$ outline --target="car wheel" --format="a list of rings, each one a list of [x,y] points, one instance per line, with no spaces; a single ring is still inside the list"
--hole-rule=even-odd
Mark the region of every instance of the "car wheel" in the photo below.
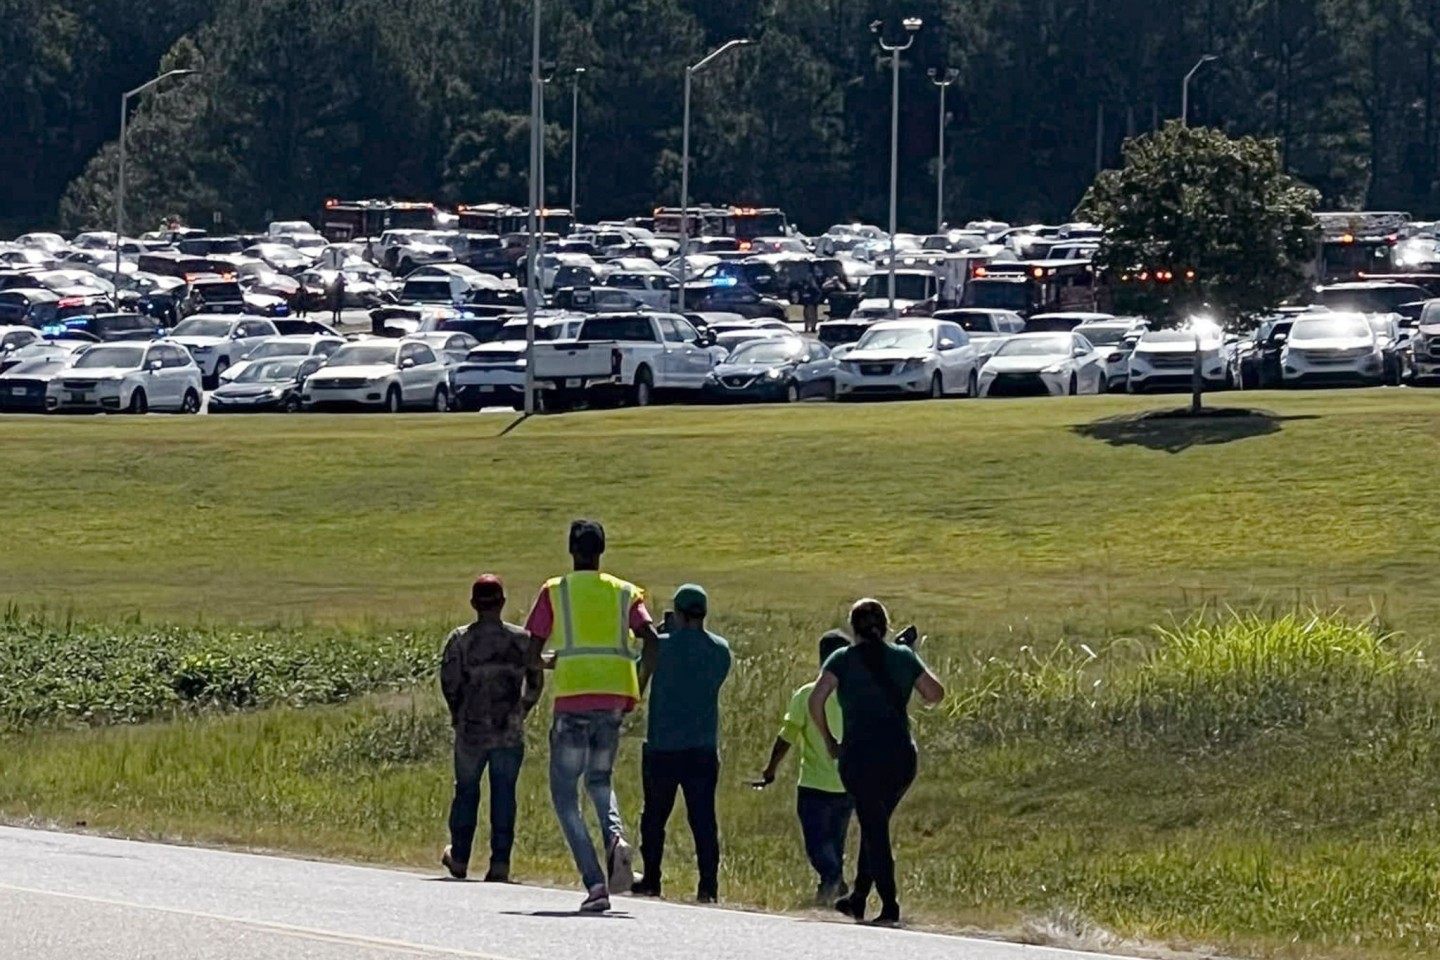
[[[800,392],[797,384],[792,381],[786,385],[784,398],[786,403],[797,403],[800,399]]]
[[[385,412],[394,414],[401,412],[402,406],[402,396],[399,388],[395,386],[391,386],[385,395],[384,408]]]
[[[1076,396],[1078,393],[1078,375],[1072,372],[1068,386],[1068,396]]]
[[[1106,395],[1110,390],[1110,385],[1107,372],[1102,371],[1099,376],[1097,383],[1097,395]]]
[[[831,380],[827,385],[825,390],[824,397],[826,401],[834,402],[837,398],[838,389],[835,381]]]
[[[126,409],[127,413],[135,415],[142,415],[148,412],[148,401],[144,389],[137,389],[132,392],[129,404]]]
[[[448,391],[442,386],[437,389],[434,400],[433,408],[436,413],[447,413],[450,409]]]
[[[932,399],[939,399],[944,397],[944,387],[942,375],[938,372],[933,375],[928,396]]]
[[[632,405],[639,407],[648,407],[654,404],[654,396],[653,377],[648,367],[641,367],[637,373],[634,385],[631,392]]]
[[[298,413],[301,409],[301,403],[298,397],[292,396],[284,401],[281,408],[282,412],[288,414]]]
[[[180,411],[183,414],[191,415],[198,414],[201,408],[201,397],[192,389],[188,389],[184,395]]]
[[[972,369],[969,376],[967,386],[967,398],[977,398],[979,394],[979,390],[978,371]]]

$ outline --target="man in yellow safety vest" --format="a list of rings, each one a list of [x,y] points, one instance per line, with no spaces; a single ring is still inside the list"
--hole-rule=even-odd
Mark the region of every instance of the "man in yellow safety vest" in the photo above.
[[[658,638],[641,588],[599,570],[605,547],[605,529],[595,520],[576,520],[571,526],[568,542],[575,572],[545,582],[525,626],[540,649],[550,642],[555,674],[554,718],[550,736],[550,786],[552,803],[588,893],[580,910],[601,913],[610,909],[609,890],[628,892],[633,882],[633,853],[626,839],[612,780],[622,718],[636,707],[649,681],[658,652]],[[580,809],[577,787],[582,778],[599,820],[607,858],[607,870],[602,868]],[[638,666],[633,643],[636,638],[643,644]]]

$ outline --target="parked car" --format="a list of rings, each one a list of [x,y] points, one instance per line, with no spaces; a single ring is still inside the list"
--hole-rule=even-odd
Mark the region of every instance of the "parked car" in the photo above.
[[[604,277],[603,283],[605,287],[625,290],[650,309],[669,312],[673,307],[679,285],[677,280],[664,271],[657,269],[645,272],[619,270],[613,271]]]
[[[1440,377],[1440,300],[1433,300],[1426,303],[1412,336],[1410,344],[1410,356],[1412,367],[1412,382],[1418,382]]]
[[[750,319],[767,318],[784,321],[789,317],[786,305],[778,299],[763,296],[750,287],[702,282],[686,284],[685,307],[689,311],[734,313]]]
[[[1397,313],[1384,314],[1367,314],[1366,318],[1375,334],[1381,350],[1384,368],[1384,381],[1387,385],[1398,386],[1413,379],[1411,365],[1411,334],[1401,327],[1401,318]]]
[[[1429,299],[1431,295],[1428,290],[1415,284],[1386,281],[1358,281],[1332,284],[1317,288],[1315,299],[1316,303],[1336,312],[1385,313],[1395,312],[1401,305]]]
[[[350,343],[335,352],[323,370],[308,378],[302,388],[302,405],[308,409],[335,408],[371,408],[394,413],[406,408],[429,408],[441,413],[450,409],[450,370],[427,344],[408,340],[387,340],[378,339]]]
[[[791,335],[747,342],[737,347],[728,358],[713,369],[703,385],[707,398],[722,402],[748,400],[793,402],[811,398],[835,399],[837,389],[836,381],[838,364],[823,344]]]
[[[1142,335],[1131,354],[1128,367],[1127,391],[1131,393],[1143,393],[1161,390],[1191,390],[1196,356],[1196,332],[1189,329],[1149,330]],[[1236,385],[1237,378],[1232,359],[1233,353],[1225,342],[1222,331],[1217,327],[1200,327],[1200,361],[1203,390],[1230,389]]]
[[[1384,379],[1384,359],[1382,347],[1365,314],[1328,312],[1302,315],[1296,318],[1280,355],[1282,384],[1286,387],[1321,385],[1380,385]]]
[[[666,394],[698,396],[716,359],[709,349],[711,341],[680,315],[654,313],[601,314],[585,319],[575,340],[536,343],[533,375],[548,409],[558,409],[580,402],[626,402],[645,407]]]
[[[276,412],[293,413],[300,411],[302,390],[305,380],[322,368],[324,361],[322,357],[281,356],[248,362],[210,395],[207,409],[210,414],[254,412]]]
[[[1074,333],[1026,333],[1007,338],[986,362],[980,373],[980,395],[990,397],[1051,396],[1104,393],[1107,385],[1104,359],[1084,336]]]
[[[221,376],[222,383],[237,379],[249,365],[259,361],[286,358],[304,358],[314,356],[324,361],[347,342],[339,336],[315,335],[290,336],[280,335],[262,339],[243,354],[238,361]]]
[[[1074,332],[1084,337],[1095,349],[1099,355],[1105,376],[1102,392],[1113,391],[1124,391],[1128,382],[1129,358],[1140,338],[1149,327],[1149,322],[1137,317],[1119,317],[1108,320],[1085,321],[1075,327]]]
[[[481,343],[470,351],[461,363],[455,367],[453,375],[455,403],[459,409],[474,410],[493,405],[508,405],[523,410],[528,319],[521,317],[509,320],[493,340]],[[535,325],[535,342],[576,338],[584,318],[575,315],[559,316],[536,316]]]
[[[458,331],[437,331],[414,334],[404,338],[411,341],[426,343],[437,355],[441,361],[452,367],[462,362],[474,348],[480,345],[480,341],[475,337],[467,333]]]
[[[70,368],[71,360],[69,356],[52,356],[22,357],[13,355],[8,359],[0,363],[0,413],[45,413],[48,409],[46,400],[49,382]]]
[[[927,396],[934,398],[957,394],[972,396],[979,395],[977,351],[969,336],[958,324],[928,319],[881,321],[872,326],[840,363],[837,378],[837,397],[858,398],[869,396]]]
[[[42,337],[39,330],[26,326],[0,326],[0,364],[22,348],[41,341]]]
[[[72,411],[145,413],[151,410],[192,414],[200,411],[203,394],[202,374],[191,355],[180,345],[162,341],[146,344],[98,344],[84,351],[62,375],[50,380],[46,388],[46,409],[52,412]]]
[[[237,315],[201,315],[190,316],[170,332],[168,339],[188,350],[202,371],[207,389],[214,389],[225,371],[265,338],[278,336],[277,328],[267,319]]]
[[[1240,353],[1240,378],[1244,389],[1274,389],[1282,386],[1281,355],[1297,314],[1279,314],[1263,319]]]

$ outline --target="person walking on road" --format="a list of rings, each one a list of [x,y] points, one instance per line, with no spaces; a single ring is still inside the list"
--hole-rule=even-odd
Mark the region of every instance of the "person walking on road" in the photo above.
[[[845,851],[854,803],[843,785],[836,760],[831,755],[819,727],[810,716],[809,701],[817,682],[813,681],[798,688],[792,695],[768,762],[755,787],[761,790],[775,781],[779,765],[794,746],[800,749],[800,767],[796,806],[807,856],[818,877],[817,901],[831,904],[849,892],[843,880]],[[850,637],[838,630],[825,633],[819,641],[819,661],[823,666],[836,651],[850,647]],[[830,698],[825,708],[828,725],[833,737],[843,743],[843,717],[838,698]]]
[[[633,884],[633,853],[624,835],[624,826],[612,782],[622,718],[638,704],[653,672],[659,643],[641,588],[599,570],[606,544],[604,528],[594,520],[576,520],[570,528],[569,547],[575,572],[545,582],[526,624],[536,655],[553,640],[555,702],[550,741],[550,789],[553,806],[587,891],[582,912],[603,912],[610,909],[610,891],[629,892]],[[599,820],[609,869],[603,870],[581,812],[576,790],[582,779]],[[633,647],[634,637],[643,643],[638,669]]]
[[[342,315],[346,290],[346,282],[344,270],[338,270],[330,290],[330,297],[332,312],[332,325],[339,326],[342,322]]]
[[[637,895],[661,896],[666,829],[679,790],[683,792],[699,868],[698,902],[713,903],[718,899],[719,837],[715,802],[720,762],[718,749],[719,695],[732,667],[732,654],[727,640],[705,629],[709,598],[702,587],[687,583],[673,595],[674,627],[664,634],[657,659],[648,708],[648,727],[642,762],[644,802],[641,824],[641,852],[645,871],[632,888]]]
[[[872,885],[883,903],[876,924],[899,925],[900,915],[890,828],[892,816],[916,776],[918,756],[910,730],[908,706],[912,693],[917,692],[928,705],[942,701],[945,689],[912,648],[888,642],[889,616],[878,600],[862,599],[853,606],[849,617],[855,645],[835,652],[827,659],[809,699],[809,712],[832,756],[838,758],[841,781],[854,801],[861,837],[858,867],[852,893],[836,901],[836,910],[857,920],[863,920]],[[844,720],[844,743],[839,742],[830,725],[827,707],[832,696],[839,700]]]
[[[544,676],[527,632],[521,627],[504,622],[501,615],[507,598],[500,578],[486,574],[472,584],[471,605],[476,614],[475,622],[452,631],[445,644],[440,675],[443,695],[449,707],[454,735],[454,793],[449,816],[450,843],[443,851],[441,861],[454,879],[466,879],[477,824],[481,777],[488,767],[490,787],[490,859],[486,882],[509,882],[516,816],[516,786],[524,756],[524,720],[539,700]]]

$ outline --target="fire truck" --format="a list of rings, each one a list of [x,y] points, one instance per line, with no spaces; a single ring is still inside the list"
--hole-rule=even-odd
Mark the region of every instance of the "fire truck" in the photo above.
[[[330,242],[347,242],[365,237],[373,238],[390,229],[443,229],[453,217],[438,209],[435,204],[426,202],[401,202],[382,200],[365,200],[353,201],[327,199],[320,220],[320,232]]]
[[[1410,214],[1402,212],[1323,212],[1315,214],[1321,233],[1315,268],[1315,281],[1321,284],[1359,280],[1369,276],[1396,273],[1395,249],[1409,227]]]

